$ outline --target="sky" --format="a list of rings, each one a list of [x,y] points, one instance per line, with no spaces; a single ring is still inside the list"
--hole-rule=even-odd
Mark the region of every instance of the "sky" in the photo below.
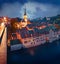
[[[31,19],[35,18],[44,17],[54,16],[60,14],[60,0],[0,0],[0,16],[4,16],[13,17],[18,17],[23,18],[24,10],[25,6],[26,6],[28,18]]]

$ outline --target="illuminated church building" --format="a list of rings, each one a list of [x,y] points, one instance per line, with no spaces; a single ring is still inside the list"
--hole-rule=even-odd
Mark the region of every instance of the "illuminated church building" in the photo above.
[[[23,18],[20,23],[20,26],[23,28],[27,26],[29,24],[31,24],[27,17],[26,11],[26,7],[24,10],[24,14]]]

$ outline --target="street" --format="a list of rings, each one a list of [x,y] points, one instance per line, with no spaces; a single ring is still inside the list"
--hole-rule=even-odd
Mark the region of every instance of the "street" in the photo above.
[[[7,36],[6,27],[2,38],[2,40],[0,46],[0,64],[6,64],[7,60],[7,42],[6,44],[7,40]]]

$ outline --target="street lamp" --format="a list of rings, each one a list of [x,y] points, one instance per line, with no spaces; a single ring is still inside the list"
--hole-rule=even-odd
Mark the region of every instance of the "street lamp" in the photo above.
[[[5,17],[3,18],[6,23],[7,19],[7,18]]]
[[[8,22],[7,17],[3,17],[3,21],[5,24],[6,27],[7,25],[7,20]]]
[[[1,26],[4,26],[4,23],[1,23]]]

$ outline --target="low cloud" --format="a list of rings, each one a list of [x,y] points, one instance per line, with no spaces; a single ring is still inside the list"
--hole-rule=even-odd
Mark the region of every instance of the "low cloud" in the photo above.
[[[3,4],[1,9],[0,10],[0,16],[4,16],[13,17],[21,17],[22,19],[24,12],[24,10],[25,6],[26,6],[28,18],[32,19],[33,18],[42,17],[49,16],[53,16],[59,14],[60,14],[60,7],[54,6],[56,5],[46,4],[34,2],[28,2],[24,4],[18,3],[20,2],[16,2],[14,3],[7,3]]]

